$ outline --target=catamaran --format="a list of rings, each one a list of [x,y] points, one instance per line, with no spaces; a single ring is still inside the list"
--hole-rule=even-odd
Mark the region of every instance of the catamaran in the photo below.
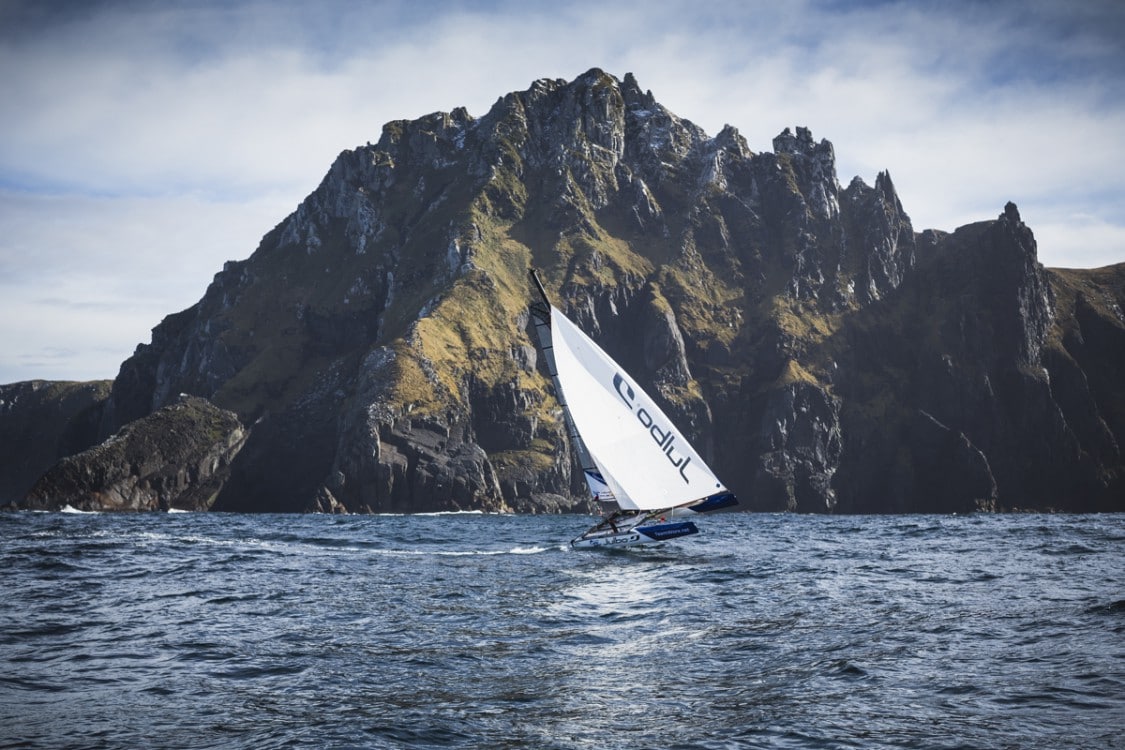
[[[559,310],[552,305],[534,268],[530,274],[543,300],[531,304],[530,310],[546,365],[562,410],[572,450],[580,463],[592,497],[604,511],[602,520],[570,542],[573,547],[615,547],[660,542],[700,532],[691,516],[736,505],[737,499],[720,481],[674,425],[638,384],[608,355]]]

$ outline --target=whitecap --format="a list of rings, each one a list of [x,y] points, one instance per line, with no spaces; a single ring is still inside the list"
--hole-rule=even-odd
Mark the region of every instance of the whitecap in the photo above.
[[[486,515],[486,512],[481,510],[462,510],[457,511],[446,511],[426,512],[406,515],[427,516],[447,516],[470,515]]]

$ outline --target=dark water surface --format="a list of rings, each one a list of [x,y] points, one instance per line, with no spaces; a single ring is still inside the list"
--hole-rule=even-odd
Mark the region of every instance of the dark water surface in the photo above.
[[[1123,748],[1125,740],[1125,516],[814,517],[783,515],[727,515],[704,520],[704,534],[659,547],[611,552],[567,550],[564,541],[584,528],[585,518],[481,516],[363,517],[203,515],[97,515],[0,513],[0,747],[95,748]]]

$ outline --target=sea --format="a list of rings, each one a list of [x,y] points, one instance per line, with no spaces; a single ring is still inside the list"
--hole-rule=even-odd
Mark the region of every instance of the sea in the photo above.
[[[567,541],[589,525],[589,517],[465,514],[412,516],[0,513],[0,748],[685,748],[1125,748],[1125,515],[823,516],[733,513],[700,519],[703,533],[660,545],[608,551],[570,549]]]

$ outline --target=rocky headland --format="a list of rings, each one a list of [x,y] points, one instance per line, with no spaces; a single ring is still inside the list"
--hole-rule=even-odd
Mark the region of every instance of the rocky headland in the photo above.
[[[341,153],[319,186],[242,261],[227,262],[197,304],[164,319],[108,384],[18,384],[0,387],[0,435],[13,458],[0,465],[0,502],[11,506],[133,510],[184,508],[237,511],[408,512],[467,509],[545,513],[586,509],[558,406],[540,367],[528,319],[528,267],[537,267],[557,303],[658,398],[747,509],[837,513],[1125,510],[1125,264],[1094,270],[1051,270],[1038,263],[1036,240],[1014,205],[997,202],[994,219],[949,231],[915,231],[887,173],[839,184],[832,145],[801,128],[783,130],[768,152],[754,153],[733,126],[713,136],[665,109],[628,74],[622,81],[596,68],[572,81],[543,80],[503,97],[480,119],[460,109],[387,124],[377,142]],[[29,425],[41,426],[31,442],[20,440]]]

